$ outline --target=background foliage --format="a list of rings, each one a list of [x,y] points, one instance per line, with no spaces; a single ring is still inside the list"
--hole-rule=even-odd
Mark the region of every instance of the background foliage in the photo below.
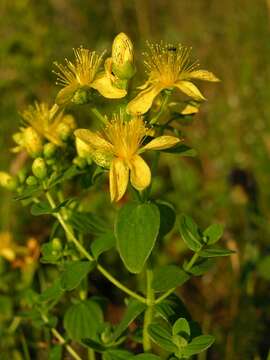
[[[208,352],[207,359],[266,359],[268,350],[269,302],[269,275],[270,267],[267,256],[269,252],[269,211],[270,189],[269,185],[270,127],[269,83],[270,73],[268,66],[270,51],[270,6],[267,0],[190,1],[182,0],[110,0],[106,1],[62,0],[16,0],[10,1],[2,0],[0,4],[1,21],[0,26],[1,41],[0,52],[0,117],[1,125],[0,148],[0,168],[8,170],[11,155],[8,149],[14,145],[10,135],[18,128],[20,117],[18,112],[35,100],[52,100],[58,89],[55,85],[55,78],[51,72],[53,61],[70,57],[72,50],[82,44],[87,47],[101,49],[108,47],[114,36],[121,31],[127,32],[138,48],[143,49],[145,40],[165,40],[193,47],[193,55],[201,61],[202,66],[214,72],[222,81],[217,87],[203,84],[208,103],[202,105],[201,112],[192,121],[181,124],[188,143],[198,151],[198,158],[163,157],[158,180],[154,184],[155,191],[164,199],[172,201],[178,212],[185,212],[193,216],[202,227],[207,227],[209,220],[223,223],[226,229],[224,239],[226,246],[237,251],[237,255],[221,261],[206,277],[198,278],[184,286],[182,295],[198,321],[203,324],[204,331],[214,334],[217,340],[212,349]],[[24,244],[34,237],[40,244],[48,237],[49,222],[41,218],[32,218],[28,210],[22,209],[12,199],[11,195],[1,189],[0,224],[1,233],[10,232],[18,244]],[[187,250],[173,233],[167,237],[167,248],[160,258],[160,265],[169,259],[181,260]],[[98,211],[103,209],[105,197],[103,192],[91,199],[89,207]],[[10,288],[0,287],[0,300],[5,306],[5,295],[18,291],[18,285],[13,283]],[[82,106],[77,117],[80,125],[88,124],[93,120]],[[12,160],[10,171],[16,173],[24,160],[19,156]],[[121,315],[119,300],[111,294],[114,299],[114,312],[117,322]],[[0,322],[12,318],[15,310],[7,304],[6,319],[0,317]],[[25,273],[25,288],[33,283],[28,269]],[[16,268],[9,272],[10,279],[16,279]],[[112,291],[99,283],[104,292]],[[1,267],[8,266],[3,260]],[[110,208],[106,216],[110,217]],[[115,259],[106,259],[112,263]]]

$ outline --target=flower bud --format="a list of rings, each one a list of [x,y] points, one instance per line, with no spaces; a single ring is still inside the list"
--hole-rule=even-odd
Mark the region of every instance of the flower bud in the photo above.
[[[68,114],[64,116],[62,121],[69,126],[71,130],[75,130],[77,128],[77,124],[75,118],[70,114]]]
[[[112,69],[114,74],[119,78],[123,80],[129,79],[135,74],[134,59],[133,44],[129,38],[126,34],[122,32],[116,36],[113,42],[112,49]]]
[[[34,160],[32,166],[32,171],[35,176],[39,179],[42,180],[46,178],[47,174],[47,169],[46,164],[43,158],[39,157]]]
[[[34,186],[37,185],[38,182],[36,177],[34,176],[28,176],[26,180],[26,184],[30,186]]]
[[[5,188],[12,191],[16,189],[17,184],[17,180],[9,174],[5,172],[0,172],[0,186],[4,187]]]
[[[43,148],[42,144],[42,140],[38,133],[31,127],[30,127],[23,129],[23,145],[30,156],[35,157],[39,156],[42,152]]]
[[[61,122],[58,126],[56,131],[60,139],[64,141],[67,141],[71,134],[72,134],[72,130],[71,130],[70,126],[63,122]]]
[[[87,160],[85,158],[81,157],[75,157],[73,160],[73,162],[78,168],[83,169],[87,166]]]
[[[45,158],[48,159],[52,158],[55,154],[57,149],[56,145],[52,143],[48,143],[44,145],[43,152]]]
[[[54,251],[59,252],[61,251],[63,247],[62,246],[61,240],[58,238],[53,238],[52,243],[52,248]]]

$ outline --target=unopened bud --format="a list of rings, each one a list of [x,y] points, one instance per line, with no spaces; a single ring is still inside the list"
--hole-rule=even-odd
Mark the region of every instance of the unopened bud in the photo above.
[[[112,49],[112,69],[114,74],[119,78],[123,80],[131,79],[130,78],[135,75],[134,57],[133,44],[129,38],[126,34],[122,32],[116,36],[113,42]]]
[[[42,152],[43,149],[42,140],[40,136],[32,127],[27,127],[29,128],[25,128],[23,132],[23,145],[30,156],[35,157],[39,156]]]
[[[44,145],[43,152],[45,158],[48,159],[52,158],[55,154],[57,149],[56,145],[52,143],[48,143]]]
[[[5,172],[0,172],[0,186],[4,187],[5,188],[12,191],[16,189],[17,184],[17,180],[9,174]]]
[[[31,175],[32,176],[27,177],[26,182],[26,184],[30,186],[34,186],[37,185],[38,181],[36,177]]]
[[[37,178],[42,180],[46,178],[47,174],[47,169],[46,164],[44,160],[44,159],[39,157],[34,160],[32,166],[32,171],[33,173]]]
[[[58,238],[53,238],[52,243],[52,249],[57,252],[60,252],[61,251],[63,247],[62,248],[62,243],[60,239]]]
[[[70,136],[71,136],[72,132],[72,131],[69,125],[66,124],[63,122],[59,124],[57,128],[57,133],[61,140],[66,141],[67,141]]]
[[[73,163],[78,167],[81,169],[84,169],[87,165],[87,160],[85,158],[81,157],[76,157],[73,159]]]
[[[68,114],[64,116],[62,121],[69,126],[71,130],[75,130],[77,128],[77,124],[75,118],[70,114]]]

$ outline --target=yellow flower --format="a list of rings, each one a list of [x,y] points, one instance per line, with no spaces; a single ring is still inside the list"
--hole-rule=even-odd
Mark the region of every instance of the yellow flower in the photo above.
[[[99,55],[94,51],[92,53],[90,50],[82,48],[74,49],[75,59],[75,64],[66,59],[66,65],[55,63],[60,72],[56,72],[58,79],[58,84],[63,86],[64,88],[60,90],[57,96],[56,101],[59,105],[63,105],[71,101],[78,90],[86,90],[91,88],[95,89],[103,96],[107,98],[115,99],[124,97],[127,94],[125,90],[114,87],[112,82],[106,71],[100,73],[99,71],[103,58],[103,54]]]
[[[64,123],[68,128],[69,126],[71,132],[76,127],[74,119],[71,115],[64,115],[63,111],[59,111],[59,107],[55,104],[50,109],[47,103],[39,103],[35,102],[34,106],[30,106],[21,114],[26,124],[31,126],[26,128],[22,129],[23,138],[19,140],[21,145],[25,145],[27,150],[30,145],[33,146],[33,139],[35,139],[34,142],[38,144],[38,139],[46,139],[54,144],[59,146],[63,145],[61,138],[61,127]],[[29,146],[27,145],[29,142]]]
[[[143,146],[143,142],[150,131],[145,125],[141,117],[135,117],[128,121],[124,121],[124,116],[122,114],[113,116],[113,118],[102,131],[96,133],[86,129],[77,129],[74,135],[90,147],[93,160],[100,166],[109,167],[110,191],[111,201],[119,201],[125,193],[128,185],[129,177],[132,185],[135,189],[141,191],[148,187],[151,181],[151,173],[150,169],[140,154],[148,150],[157,150],[166,149],[174,146],[180,142],[178,138],[166,135],[158,137],[152,140],[147,144]]]
[[[13,261],[14,260],[16,256],[15,247],[14,243],[13,243],[11,234],[8,232],[1,232],[0,235],[0,256],[4,257],[5,259],[9,261]]]
[[[144,114],[150,109],[155,98],[162,90],[167,89],[177,88],[190,97],[199,101],[206,100],[200,91],[190,80],[203,80],[215,82],[219,80],[214,74],[208,71],[198,69],[199,63],[190,61],[190,49],[179,45],[175,46],[159,43],[161,44],[148,44],[149,48],[149,52],[145,54],[145,64],[149,77],[145,84],[140,87],[141,91],[128,105],[127,109],[130,114],[137,115]]]

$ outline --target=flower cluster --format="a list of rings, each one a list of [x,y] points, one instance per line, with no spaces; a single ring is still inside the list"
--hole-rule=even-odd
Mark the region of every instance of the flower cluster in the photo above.
[[[148,52],[144,53],[147,78],[145,83],[139,87],[139,91],[135,97],[128,102],[124,98],[128,95],[130,80],[136,73],[133,44],[126,34],[120,33],[115,38],[112,45],[111,56],[105,59],[105,52],[99,53],[81,47],[74,50],[75,61],[66,60],[65,65],[55,62],[57,78],[57,82],[62,88],[57,94],[55,104],[51,107],[44,103],[37,103],[22,112],[23,126],[20,131],[13,136],[17,145],[12,151],[17,152],[24,149],[46,167],[46,163],[39,157],[43,154],[53,154],[52,147],[63,147],[74,133],[76,151],[80,160],[73,161],[80,166],[84,165],[81,159],[86,159],[88,163],[95,162],[98,166],[109,170],[110,196],[112,201],[119,201],[125,193],[129,182],[138,191],[143,191],[151,184],[151,169],[140,155],[149,150],[162,150],[177,146],[181,140],[174,134],[163,134],[167,127],[152,128],[163,111],[162,101],[155,101],[166,91],[172,94],[173,90],[177,89],[198,103],[206,99],[193,82],[194,80],[219,81],[213,73],[199,69],[198,63],[190,61],[190,49],[180,45],[162,44],[148,44]],[[103,120],[104,125],[102,129],[95,132],[88,129],[77,129],[76,123],[73,117],[64,113],[64,108],[70,104],[89,104],[92,110],[94,108],[93,97],[94,92],[107,99],[119,99],[121,111],[116,112],[108,116],[99,113],[99,118]],[[199,109],[191,101],[182,110],[181,115],[195,114]],[[157,110],[151,120],[151,109],[154,102]],[[149,136],[154,134],[157,129],[158,136]],[[172,107],[174,103],[170,103],[167,108]]]

